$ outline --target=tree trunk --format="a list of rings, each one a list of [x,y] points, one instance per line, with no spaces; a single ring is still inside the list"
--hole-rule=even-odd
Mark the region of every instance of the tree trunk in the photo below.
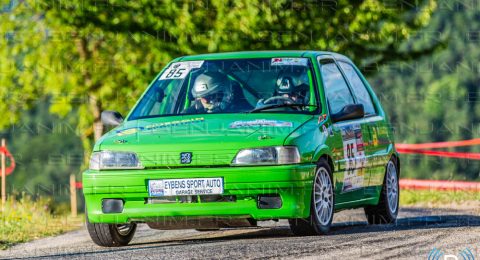
[[[85,82],[85,86],[88,90],[90,92],[89,97],[89,108],[93,116],[93,133],[95,143],[103,134],[103,125],[101,121],[101,113],[102,107],[101,102],[98,97],[91,93],[94,89],[100,87],[98,84],[94,86],[91,75],[88,70],[83,70],[82,74]],[[76,42],[77,50],[82,61],[84,62],[92,58],[92,55],[94,55],[101,41],[96,42],[92,50],[88,50],[88,40],[84,37],[79,37]],[[74,36],[78,38],[78,34],[75,33]]]
[[[89,101],[90,109],[92,113],[93,117],[93,131],[95,143],[103,134],[103,125],[101,121],[101,116],[102,108],[101,101],[94,95],[90,95],[89,97]]]

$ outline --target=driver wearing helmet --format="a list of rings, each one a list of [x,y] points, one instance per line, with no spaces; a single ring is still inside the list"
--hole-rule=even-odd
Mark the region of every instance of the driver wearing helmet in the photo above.
[[[233,94],[232,93],[232,84],[229,78],[224,73],[210,71],[199,75],[195,81],[192,90],[192,95],[195,99],[191,106],[184,111],[184,113],[215,113],[231,110]]]
[[[260,99],[257,104],[257,108],[267,105],[286,104],[308,104],[309,100],[308,92],[309,88],[309,81],[307,73],[296,71],[283,71],[278,74],[276,84],[275,91],[272,97],[265,99]]]

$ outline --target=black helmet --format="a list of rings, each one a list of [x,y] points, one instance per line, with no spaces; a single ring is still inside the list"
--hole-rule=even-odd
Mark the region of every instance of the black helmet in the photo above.
[[[285,70],[280,72],[276,82],[276,92],[279,94],[302,94],[299,92],[304,92],[308,90],[309,82],[308,76],[305,70],[294,70],[296,71],[289,70]]]
[[[208,71],[199,75],[195,80],[192,90],[192,96],[195,98],[205,98],[215,96],[215,98],[210,98],[209,101],[211,101],[215,109],[216,108],[225,109],[226,105],[230,104],[232,97],[232,88],[230,79],[224,74],[219,72],[212,71]]]

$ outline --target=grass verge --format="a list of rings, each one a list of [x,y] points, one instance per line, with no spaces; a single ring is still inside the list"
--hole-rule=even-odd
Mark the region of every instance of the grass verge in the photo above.
[[[447,191],[425,190],[404,190],[402,189],[400,193],[400,206],[405,206],[437,207],[456,208],[460,209],[471,208],[478,209],[480,205],[480,192],[464,191]]]
[[[42,198],[34,201],[29,196],[24,196],[18,200],[9,199],[1,212],[0,210],[0,249],[5,249],[15,244],[28,241],[42,237],[60,234],[64,232],[80,228],[83,224],[83,216],[81,215],[75,218],[70,217],[68,213],[58,214],[53,214],[50,209],[50,200]]]

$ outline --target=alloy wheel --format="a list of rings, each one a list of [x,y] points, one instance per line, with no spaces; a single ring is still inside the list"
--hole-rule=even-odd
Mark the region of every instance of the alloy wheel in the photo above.
[[[115,226],[117,227],[116,228],[119,234],[123,236],[124,236],[128,235],[131,231],[133,227],[133,225],[131,224],[119,224]]]
[[[397,211],[398,203],[398,184],[396,167],[392,161],[390,161],[387,165],[387,177],[386,179],[387,183],[386,182],[388,204],[390,212],[392,212],[393,213]]]
[[[314,203],[316,216],[321,225],[329,225],[331,217],[333,213],[333,185],[327,170],[323,167],[318,169],[317,174],[315,179],[314,190]]]

